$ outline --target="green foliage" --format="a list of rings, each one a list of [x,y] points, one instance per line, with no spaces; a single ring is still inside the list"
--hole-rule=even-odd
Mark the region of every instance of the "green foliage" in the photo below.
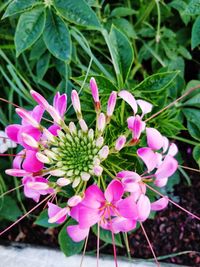
[[[193,49],[199,45],[200,43],[200,15],[195,21],[194,25],[193,23],[192,32],[192,37],[191,41],[192,49]]]
[[[96,15],[90,7],[86,4],[84,0],[78,0],[74,1],[68,0],[53,0],[55,5],[56,10],[66,19],[69,21],[79,25],[90,27],[95,29],[99,29],[100,28],[100,24],[98,19]]]
[[[30,11],[28,11],[21,15],[16,29],[15,38],[15,43],[17,56],[18,56],[25,50],[34,44],[41,35],[44,29],[45,21],[45,15],[44,10],[42,7],[39,7],[35,8]]]
[[[60,17],[55,15],[55,14],[48,10],[47,14],[46,23],[43,35],[43,38],[47,48],[55,57],[61,60],[66,61],[70,60],[71,54],[71,42],[69,32],[67,26]]]
[[[53,228],[61,226],[59,225],[61,224],[52,223],[48,223],[48,219],[49,219],[47,210],[43,210],[39,215],[34,223],[34,224],[47,228]]]
[[[6,196],[0,199],[0,219],[5,219],[13,222],[17,220],[22,214],[22,213],[18,206],[16,202],[16,200],[9,196]]]
[[[59,234],[58,238],[60,247],[63,252],[67,257],[71,256],[75,254],[77,254],[82,250],[84,243],[84,241],[78,242],[73,242],[72,240],[67,233],[67,226],[77,224],[74,220],[70,218],[66,224],[64,225]]]

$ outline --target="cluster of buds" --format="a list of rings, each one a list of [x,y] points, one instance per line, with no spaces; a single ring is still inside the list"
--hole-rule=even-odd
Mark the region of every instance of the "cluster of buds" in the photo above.
[[[151,210],[160,210],[166,207],[169,200],[165,197],[151,203],[146,193],[146,183],[153,183],[159,187],[165,186],[170,176],[176,171],[178,164],[174,157],[177,152],[176,144],[169,144],[169,140],[160,134],[156,129],[147,127],[143,117],[152,110],[152,105],[146,101],[140,99],[136,100],[130,92],[123,90],[119,93],[112,91],[109,97],[106,112],[102,112],[98,88],[95,80],[93,77],[90,81],[90,86],[96,113],[96,122],[95,129],[89,127],[83,117],[79,95],[75,89],[71,94],[71,101],[77,117],[77,125],[73,121],[66,125],[65,116],[67,105],[67,94],[56,93],[52,105],[40,94],[32,90],[31,95],[38,104],[31,112],[17,107],[16,112],[22,119],[21,124],[9,125],[6,129],[6,133],[10,139],[20,145],[23,149],[18,153],[13,162],[13,169],[5,170],[8,175],[21,177],[25,196],[39,202],[41,195],[56,195],[68,186],[74,188],[75,192],[74,196],[67,200],[67,204],[64,208],[48,202],[49,223],[63,223],[69,214],[77,221],[77,225],[69,226],[67,230],[74,241],[80,241],[86,237],[91,226],[97,223],[103,228],[110,230],[114,233],[125,232],[134,229],[138,221],[143,221],[147,219]],[[140,137],[142,133],[146,134],[147,142],[147,147],[141,147],[137,149],[137,154],[146,166],[146,170],[142,175],[130,170],[122,170],[113,177],[106,189],[106,182],[103,163],[111,153],[118,154],[126,146],[135,146],[139,144]],[[127,120],[128,129],[125,134],[118,136],[112,145],[106,144],[105,132],[107,126],[111,121],[118,96],[129,105],[134,113]],[[53,121],[46,120],[50,124],[47,128],[41,124],[44,112],[46,112],[52,117]],[[103,184],[104,192],[100,189]]]

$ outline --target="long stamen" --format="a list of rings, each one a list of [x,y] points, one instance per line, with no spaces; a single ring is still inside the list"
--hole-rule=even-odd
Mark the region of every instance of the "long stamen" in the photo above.
[[[97,267],[99,267],[99,247],[100,233],[100,225],[98,221],[97,230]]]
[[[168,201],[175,205],[176,206],[180,209],[182,210],[193,217],[194,218],[195,218],[200,221],[200,217],[199,217],[196,215],[192,213],[186,209],[182,207],[175,202],[168,198]],[[158,191],[147,184],[145,184],[149,189],[153,191],[159,195],[163,197],[167,197],[166,196],[162,194]]]
[[[1,198],[6,195],[24,186],[22,185],[19,186],[14,188],[8,191],[7,191],[0,195],[0,199]]]
[[[193,168],[181,165],[178,166],[181,167],[181,168],[193,171],[198,172],[200,173],[200,170],[198,169]]]
[[[147,119],[146,118],[145,123],[149,121],[155,117],[157,116],[164,111],[168,109],[174,105],[179,101],[188,95],[192,92],[195,91],[195,90],[200,88],[200,85],[196,86],[190,89],[181,96],[174,101],[172,102],[168,105],[151,116]]]
[[[9,230],[18,223],[22,220],[33,211],[46,201],[52,196],[52,194],[50,195],[44,199],[34,207],[21,217],[15,222],[8,227],[4,230],[1,232],[0,231],[0,236],[2,235]]]
[[[110,229],[112,237],[113,250],[115,265],[115,267],[118,267],[117,258],[116,248],[115,241],[114,233],[112,227],[112,223],[111,216],[109,216],[110,226],[111,229]],[[109,212],[110,214],[110,211]]]
[[[142,223],[140,222],[141,227],[147,241],[151,251],[155,260],[157,267],[160,267],[160,265],[158,261],[155,253],[152,246],[147,234],[144,228]]]
[[[3,156],[1,157],[6,156],[11,156],[16,157],[14,156],[19,156],[21,155],[13,154],[0,154],[0,156]]]
[[[89,232],[86,238],[83,251],[80,264],[80,267],[82,267],[83,262],[85,255],[88,242],[89,234]]]

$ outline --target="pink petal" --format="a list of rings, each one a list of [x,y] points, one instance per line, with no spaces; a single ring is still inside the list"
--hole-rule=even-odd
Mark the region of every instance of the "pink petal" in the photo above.
[[[158,200],[152,203],[151,204],[151,210],[155,211],[159,211],[167,207],[167,206],[169,202],[168,197],[163,197]]]
[[[124,191],[124,190],[123,186],[121,182],[116,180],[113,180],[108,186],[104,193],[105,197],[108,202],[114,202],[120,200],[123,195]]]
[[[151,204],[149,198],[143,194],[142,194],[139,199],[137,203],[138,213],[138,220],[141,221],[145,221],[148,217],[150,213],[151,208]]]
[[[110,95],[108,102],[107,109],[107,116],[110,117],[111,117],[114,111],[116,103],[117,97],[117,92],[113,91]]]
[[[153,128],[146,128],[147,141],[148,147],[149,147],[155,150],[158,150],[163,147],[163,137],[158,130],[157,130]]]
[[[142,112],[142,116],[143,116],[148,113],[150,113],[152,110],[153,105],[150,103],[146,101],[142,100],[138,100],[136,101],[140,108],[141,108]]]
[[[28,172],[37,172],[41,170],[42,168],[43,170],[44,164],[39,161],[36,156],[36,151],[28,150],[26,150],[26,156],[24,161],[22,165],[23,169],[27,171]]]
[[[143,161],[147,167],[148,171],[149,172],[150,172],[156,167],[157,163],[157,157],[155,153],[153,152],[151,148],[145,147],[146,148],[141,148],[137,150],[137,154]]]
[[[13,124],[8,126],[5,128],[5,131],[8,137],[15,142],[18,142],[18,135],[19,131],[22,126],[17,124]]]
[[[173,157],[174,156],[178,153],[178,149],[176,145],[177,144],[171,143],[169,147],[169,149],[167,155],[169,155]]]
[[[67,105],[67,95],[65,94],[60,95],[59,91],[54,98],[54,104],[53,104],[55,108],[59,113],[61,117],[63,117],[66,111]]]
[[[141,180],[141,178],[136,172],[128,171],[122,171],[117,174],[117,178],[123,178],[130,179],[134,182],[137,182]]]
[[[40,94],[37,92],[33,90],[30,91],[30,92],[34,100],[45,109],[48,109],[49,105],[49,104],[45,98]]]
[[[39,105],[38,105],[32,110],[31,115],[39,124],[41,120],[44,113],[44,108]]]
[[[21,127],[19,132],[18,133],[18,141],[24,148],[32,150],[38,150],[34,148],[33,148],[25,143],[23,140],[23,138],[22,133],[23,133],[27,134],[31,136],[37,141],[39,141],[41,136],[41,132],[36,128],[30,125],[26,125]]]
[[[100,207],[105,200],[104,194],[103,193],[97,185],[91,185],[86,189],[84,198],[81,204],[87,207],[96,209]]]
[[[125,145],[126,141],[126,137],[123,135],[119,137],[116,141],[115,146],[115,150],[120,151]]]
[[[163,153],[165,153],[168,149],[169,145],[169,141],[167,137],[163,136]]]
[[[122,181],[122,183],[124,187],[124,191],[127,192],[131,192],[131,193],[139,191],[140,187],[140,186],[138,182],[134,182],[132,179],[128,178],[123,178]]]
[[[89,228],[82,229],[78,226],[80,225],[72,225],[67,227],[67,232],[70,237],[71,237],[74,242],[79,242],[83,240],[88,236],[89,232]]]
[[[158,187],[163,187],[167,184],[168,180],[168,178],[164,178],[160,179],[155,179],[154,184]]]
[[[155,174],[155,177],[158,179],[166,178],[169,177],[174,174],[177,169],[178,165],[178,164],[177,160],[172,157],[173,156],[167,155],[164,160],[163,162],[158,168]]]
[[[57,131],[61,129],[60,126],[53,124],[55,125],[51,125],[48,129],[49,132],[55,136],[57,136],[57,134],[58,136]]]
[[[119,98],[120,97],[131,106],[134,112],[135,115],[137,113],[137,109],[138,109],[136,101],[133,95],[129,92],[125,90],[121,90],[123,91],[119,92],[118,96],[119,94]]]
[[[112,220],[112,229],[114,233],[124,232],[128,232],[136,228],[137,222],[135,220],[123,218],[121,217],[117,217]]]
[[[100,209],[96,209],[85,207],[86,206],[81,206],[79,210],[79,216],[78,220],[80,228],[88,228],[96,224],[101,218],[101,213],[103,213],[98,210]]]
[[[21,165],[24,159],[25,153],[26,150],[23,150],[19,152],[16,156],[13,161],[13,168],[16,169],[21,169]]]
[[[134,116],[132,116],[127,119],[128,127],[132,132],[133,133],[133,137],[135,140],[139,139],[139,138],[141,134],[143,130],[144,132],[145,126],[145,122],[142,121],[140,116],[138,115]]]
[[[58,206],[52,203],[48,202],[48,210],[49,222],[52,223],[59,223],[59,224],[64,222],[66,220],[68,211],[70,209],[65,208],[61,208]]]
[[[134,201],[133,197],[131,196],[128,197],[122,200],[117,203],[117,206],[119,213],[122,217],[129,218],[136,220],[138,216],[138,212],[136,203]]]
[[[92,77],[90,80],[90,87],[94,101],[94,102],[98,103],[99,101],[99,94],[98,89],[95,78]]]

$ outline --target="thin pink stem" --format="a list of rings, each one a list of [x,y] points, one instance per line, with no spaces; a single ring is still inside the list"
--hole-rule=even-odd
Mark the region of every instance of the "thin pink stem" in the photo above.
[[[14,157],[18,155],[16,154],[0,154],[0,156],[3,156],[1,157],[6,156],[13,156]]]
[[[22,187],[24,186],[22,185],[19,186],[14,188],[10,190],[5,192],[1,195],[0,194],[0,198],[1,198],[6,195],[16,190],[17,189],[21,188]]]
[[[198,169],[192,168],[187,166],[179,165],[180,168],[181,166],[181,168],[193,171],[198,172],[200,173],[200,170]]]
[[[140,222],[140,224],[144,234],[149,246],[155,260],[157,267],[160,267],[160,265],[158,261],[155,253],[150,241],[144,227],[143,226],[142,222]]]
[[[34,207],[21,217],[15,222],[8,227],[4,230],[1,232],[0,231],[0,236],[2,235],[9,230],[18,223],[22,220],[28,215],[42,204],[52,196],[52,194],[50,195],[44,199]]]
[[[194,218],[195,218],[200,221],[200,217],[199,217],[196,215],[192,213],[186,209],[182,207],[175,202],[168,198],[169,202],[170,202],[176,206],[180,209],[182,210],[193,217]],[[168,197],[162,194],[158,191],[147,184],[145,182],[145,184],[149,189],[153,191],[159,195],[163,197]]]
[[[82,267],[83,262],[86,251],[87,245],[88,244],[89,232],[86,238],[84,246],[83,253],[81,258],[80,267]]]
[[[118,267],[117,258],[116,248],[115,241],[114,233],[113,232],[111,228],[112,239],[113,247],[113,252],[114,256],[115,266]]]
[[[97,267],[99,267],[99,247],[100,233],[100,225],[98,221],[97,228]]]
[[[188,90],[181,96],[174,101],[172,102],[168,105],[159,111],[152,115],[152,116],[145,120],[145,122],[147,122],[157,116],[164,111],[168,109],[172,106],[176,104],[179,101],[188,95],[192,92],[200,88],[200,85],[198,85],[194,87],[189,89],[190,90]]]

